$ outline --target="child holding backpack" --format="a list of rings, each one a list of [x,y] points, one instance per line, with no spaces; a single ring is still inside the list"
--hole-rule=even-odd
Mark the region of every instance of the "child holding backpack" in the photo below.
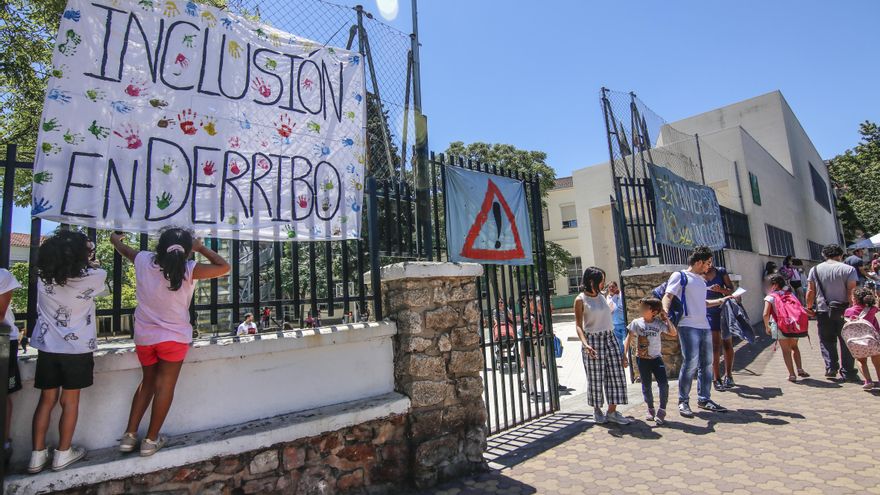
[[[872,289],[866,288],[859,288],[854,291],[853,299],[855,304],[845,311],[844,316],[847,321],[842,331],[842,336],[856,361],[864,379],[863,389],[867,391],[872,390],[875,386],[868,367],[867,360],[869,356],[880,380],[880,324],[877,319],[878,309],[876,305],[876,297]]]
[[[798,346],[798,339],[808,336],[808,317],[803,307],[793,293],[787,289],[787,280],[779,273],[768,276],[769,293],[764,299],[763,321],[767,334],[776,339],[782,349],[784,362],[789,373],[788,381],[796,382],[798,377],[806,378],[810,376],[802,367],[801,355]]]

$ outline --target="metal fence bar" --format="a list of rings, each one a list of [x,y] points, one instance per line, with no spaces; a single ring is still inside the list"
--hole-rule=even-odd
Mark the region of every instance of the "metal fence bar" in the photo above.
[[[12,229],[12,218],[14,203],[14,196],[17,146],[14,144],[8,144],[6,150],[6,156],[4,166],[4,176],[2,207],[2,214],[0,214],[0,235],[4,241],[0,243],[0,268],[10,269],[10,260]]]

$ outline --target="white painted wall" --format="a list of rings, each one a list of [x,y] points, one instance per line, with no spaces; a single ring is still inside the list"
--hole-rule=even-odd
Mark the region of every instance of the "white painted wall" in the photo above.
[[[173,404],[162,432],[173,435],[212,429],[282,414],[378,396],[392,392],[394,387],[392,338],[396,333],[396,326],[389,322],[367,323],[226,339],[216,344],[203,343],[198,347],[191,348],[181,372]],[[96,351],[94,385],[82,391],[78,422],[74,443],[92,450],[116,445],[126,426],[132,396],[141,378],[141,369],[133,348]],[[15,447],[14,463],[29,457],[31,421],[40,392],[33,387],[35,358],[20,362],[24,390],[14,394],[13,439]],[[48,444],[57,445],[57,422],[61,408],[55,408]],[[145,432],[149,417],[148,410],[139,432]]]

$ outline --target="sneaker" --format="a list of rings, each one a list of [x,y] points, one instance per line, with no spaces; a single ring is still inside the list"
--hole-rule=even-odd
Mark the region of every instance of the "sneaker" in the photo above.
[[[646,421],[654,421],[656,416],[655,411],[653,408],[648,408],[645,418]]]
[[[70,448],[64,451],[55,449],[52,462],[52,471],[59,471],[84,458],[86,454],[86,450],[80,447],[72,446]]]
[[[723,380],[723,385],[726,390],[733,389],[736,385],[731,376],[727,375]]]
[[[725,412],[728,410],[711,400],[706,401],[698,401],[698,407],[705,410],[712,412]]]
[[[802,378],[806,378],[810,377],[810,374],[805,371],[806,370],[800,369],[797,371],[798,376]]]
[[[826,370],[825,374],[823,375],[827,378],[834,378],[838,375],[838,371],[836,370]]]
[[[862,387],[863,390],[869,391],[873,389],[874,387],[874,383],[870,381],[865,381]]]
[[[596,407],[593,414],[594,418],[594,423],[597,424],[602,424],[606,423],[607,418],[600,408]]]
[[[665,409],[659,409],[655,417],[655,421],[657,425],[662,425],[665,423],[666,413]]]
[[[156,441],[146,438],[141,442],[140,455],[144,457],[153,455],[157,452],[162,448],[163,448],[167,440],[165,436],[159,435]]]
[[[725,389],[723,383],[720,381],[714,381],[713,383],[715,390],[719,392],[723,392]]]
[[[48,449],[44,449],[39,451],[32,451],[32,453],[29,465],[27,469],[28,473],[35,474],[41,472],[45,468],[48,463],[49,459]]]
[[[631,420],[625,417],[618,411],[611,412],[607,416],[607,421],[619,424],[620,425],[627,425],[631,423]]]
[[[118,450],[123,453],[129,453],[134,451],[138,444],[138,440],[136,434],[132,433],[125,433],[122,438]]]
[[[694,414],[690,408],[688,403],[680,403],[679,406],[679,411],[681,416],[687,418],[693,418]]]

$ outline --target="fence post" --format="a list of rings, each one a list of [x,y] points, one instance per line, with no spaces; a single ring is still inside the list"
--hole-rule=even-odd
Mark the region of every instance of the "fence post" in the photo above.
[[[420,73],[417,0],[412,0],[412,34],[411,38],[413,63],[413,103],[415,119],[416,144],[415,148],[414,165],[416,193],[416,218],[419,231],[423,240],[419,254],[432,261],[432,249],[430,194],[430,178],[428,160],[428,149],[427,118],[422,112]]]
[[[379,254],[378,209],[377,200],[376,181],[375,177],[371,176],[367,178],[367,194],[369,199],[368,210],[368,235],[370,263],[370,269],[373,303],[373,314],[376,321],[380,321],[383,317],[382,312],[380,267]]]
[[[0,428],[3,432],[3,440],[4,444],[9,435],[5,427],[6,423],[7,409],[6,405],[8,394],[7,385],[9,381],[8,376],[10,344],[11,345],[9,336],[11,329],[7,324],[0,324],[0,381],[4,386],[0,387],[0,404],[3,404],[0,408]],[[5,462],[0,462],[0,495],[4,492],[4,482],[7,469]]]
[[[698,134],[695,133],[694,135],[698,160],[698,162],[700,169],[702,183],[705,187],[706,183],[704,169],[701,153],[699,138]]]
[[[9,269],[10,257],[12,225],[12,217],[14,202],[14,187],[15,171],[17,148],[16,144],[7,144],[4,172],[4,180],[2,204],[2,216],[0,216],[0,233],[2,233],[2,242],[0,242],[0,267]]]

